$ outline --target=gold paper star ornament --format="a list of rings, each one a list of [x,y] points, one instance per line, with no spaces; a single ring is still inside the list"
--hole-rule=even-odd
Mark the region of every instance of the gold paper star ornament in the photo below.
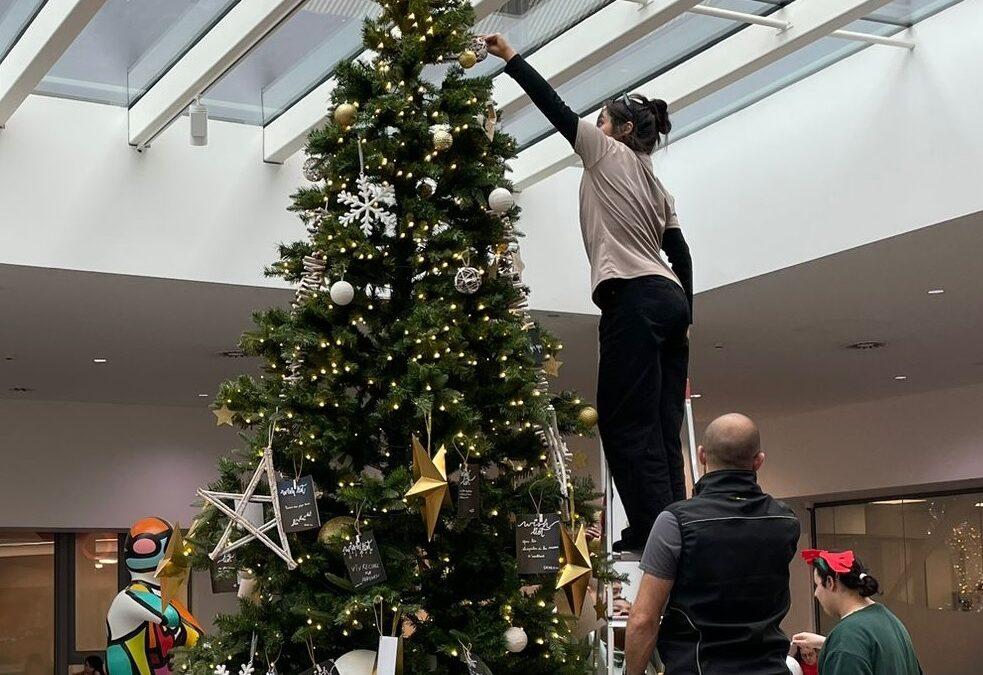
[[[586,538],[585,528],[582,524],[577,533],[576,538],[572,538],[566,527],[561,528],[561,536],[564,553],[563,564],[560,570],[556,586],[557,590],[563,590],[569,605],[575,616],[580,616],[582,611],[592,573],[592,566]]]
[[[552,355],[551,355],[545,359],[543,363],[543,371],[548,375],[554,378],[558,377],[560,369],[564,362],[558,360]]]
[[[160,585],[162,607],[166,608],[177,595],[186,582],[190,572],[188,553],[185,546],[179,523],[175,523],[172,535],[165,550],[165,554],[158,565],[155,574]]]
[[[415,483],[405,495],[407,497],[423,497],[424,503],[422,514],[428,533],[428,540],[432,540],[441,508],[445,505],[450,506],[450,500],[446,468],[446,448],[442,445],[432,459],[417,437],[413,436],[412,440],[413,454],[413,468]]]
[[[224,404],[219,408],[211,410],[217,419],[216,426],[226,425],[233,426],[233,418],[235,413],[227,407],[228,406]]]

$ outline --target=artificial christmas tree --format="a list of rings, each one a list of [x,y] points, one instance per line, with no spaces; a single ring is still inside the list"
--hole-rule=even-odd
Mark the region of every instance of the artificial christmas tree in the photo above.
[[[590,483],[568,481],[561,431],[575,431],[582,405],[572,394],[550,395],[541,357],[554,364],[559,345],[529,318],[513,221],[518,214],[505,177],[505,161],[514,156],[514,141],[496,130],[490,78],[468,78],[465,69],[486,55],[483,43],[468,31],[474,19],[470,4],[459,0],[393,0],[363,30],[371,58],[338,66],[330,123],[311,134],[303,174],[315,184],[296,192],[293,207],[307,227],[308,239],[281,247],[280,258],[268,271],[299,286],[290,310],[262,311],[240,345],[267,363],[262,378],[241,377],[222,386],[215,406],[229,409],[249,446],[220,464],[220,478],[206,489],[204,508],[189,538],[200,566],[220,557],[254,582],[236,614],[218,618],[218,630],[180,658],[180,670],[207,675],[223,664],[232,671],[253,661],[258,672],[299,673],[357,650],[377,650],[384,635],[390,659],[399,636],[404,673],[588,673],[586,646],[571,638],[569,624],[555,606],[558,574],[518,575],[514,534],[517,515],[537,511],[563,514],[569,540],[592,513]],[[604,575],[603,561],[580,559],[554,562],[576,566],[576,594],[591,573]],[[244,513],[257,502],[267,513],[259,522],[250,522]]]

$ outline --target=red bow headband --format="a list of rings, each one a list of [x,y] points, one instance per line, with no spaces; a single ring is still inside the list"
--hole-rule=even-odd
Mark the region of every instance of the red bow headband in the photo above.
[[[802,552],[803,559],[809,564],[811,564],[818,559],[822,559],[831,571],[838,573],[850,573],[855,560],[855,556],[853,551],[849,550],[841,552],[832,552],[824,550],[813,549],[809,549]]]

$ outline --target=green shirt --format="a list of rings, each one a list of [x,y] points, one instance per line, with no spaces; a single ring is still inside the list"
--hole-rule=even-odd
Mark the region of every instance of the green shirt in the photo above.
[[[901,621],[882,605],[875,603],[848,615],[831,631],[820,653],[819,670],[820,675],[921,675],[922,671],[916,657],[909,634]]]

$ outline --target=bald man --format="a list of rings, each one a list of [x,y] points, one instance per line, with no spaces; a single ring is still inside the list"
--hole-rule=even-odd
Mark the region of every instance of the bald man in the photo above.
[[[800,532],[799,521],[787,506],[764,493],[757,483],[757,473],[767,458],[760,448],[760,435],[754,422],[741,414],[727,414],[713,421],[707,428],[697,454],[705,472],[690,499],[674,503],[660,514],[652,530],[640,564],[644,573],[629,620],[626,645],[626,675],[642,675],[656,647],[666,667],[666,675],[789,675],[785,662],[790,642],[779,626],[790,606],[789,565],[795,554]]]

